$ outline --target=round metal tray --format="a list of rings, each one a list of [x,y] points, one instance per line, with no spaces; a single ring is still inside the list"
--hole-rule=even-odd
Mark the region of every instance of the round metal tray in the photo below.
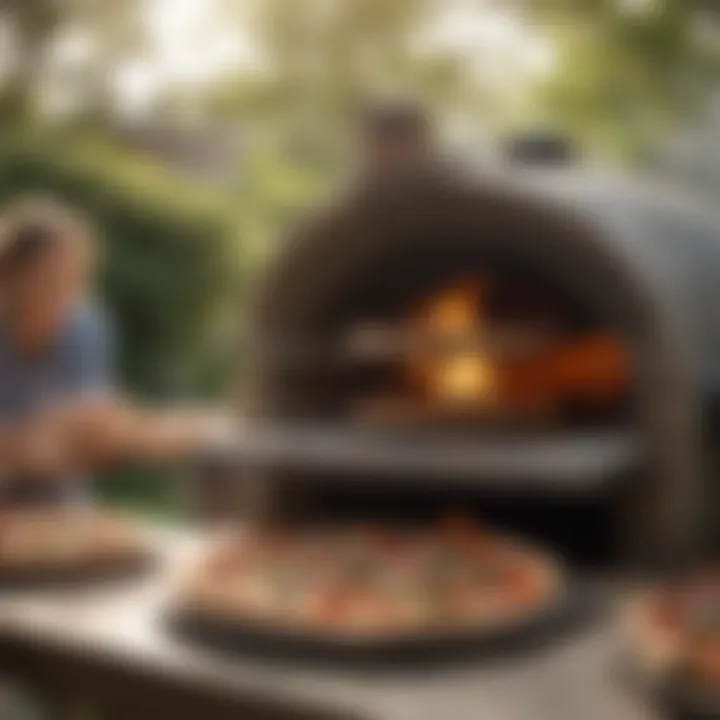
[[[619,659],[618,668],[624,680],[630,680],[630,689],[643,694],[660,716],[669,720],[720,720],[720,686],[717,690],[698,687],[694,687],[688,679],[677,673],[648,675],[640,670],[632,657],[627,654]]]
[[[143,551],[121,554],[114,557],[97,558],[79,563],[56,563],[9,566],[0,566],[0,591],[19,590],[32,590],[46,588],[75,587],[83,585],[134,577],[149,571],[156,563],[157,559],[151,551]]]
[[[658,678],[650,687],[650,692],[654,694],[658,704],[666,716],[678,720],[720,720],[720,685],[716,688],[705,688],[695,684],[681,673],[677,672],[662,678]]]
[[[680,668],[662,663],[658,665],[648,662],[648,653],[639,636],[634,632],[639,614],[645,612],[647,593],[644,598],[634,604],[628,617],[627,643],[619,657],[617,666],[622,677],[629,681],[631,689],[646,696],[652,705],[662,716],[675,720],[720,720],[720,683],[717,688],[705,687],[692,681]]]
[[[527,649],[575,626],[581,618],[585,618],[593,605],[590,594],[579,586],[565,586],[556,598],[531,613],[494,626],[474,629],[470,627],[411,634],[365,636],[361,637],[337,634],[323,634],[247,622],[211,616],[177,605],[169,608],[165,619],[171,633],[182,639],[232,654],[259,654],[286,659],[295,659],[334,663],[347,661],[353,664],[370,664],[374,666],[385,663],[417,664]]]

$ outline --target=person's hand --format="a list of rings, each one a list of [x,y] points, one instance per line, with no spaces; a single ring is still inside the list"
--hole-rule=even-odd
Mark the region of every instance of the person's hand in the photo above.
[[[25,422],[9,435],[6,441],[7,445],[5,453],[11,472],[31,481],[39,481],[46,482],[60,477],[69,469],[70,463],[67,440],[63,432],[63,428],[50,417],[34,418]]]
[[[127,456],[141,414],[131,404],[109,397],[88,399],[56,411],[66,444],[68,454],[75,465],[85,470],[93,470],[113,463]]]
[[[231,417],[218,409],[209,410],[194,408],[139,408],[128,402],[115,398],[96,398],[64,407],[56,407],[52,414],[52,422],[63,451],[76,470],[94,470],[119,461],[126,461],[144,464],[163,464],[180,462],[196,454],[217,439],[219,433],[226,432]]]
[[[219,438],[225,436],[233,425],[231,415],[218,409],[208,410],[196,408],[176,408],[163,410],[147,411],[138,416],[133,435],[130,452],[135,460],[147,463],[173,463],[191,458],[217,442]]]

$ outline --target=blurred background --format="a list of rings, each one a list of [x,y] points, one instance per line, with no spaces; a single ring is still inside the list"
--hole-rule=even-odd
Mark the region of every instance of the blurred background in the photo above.
[[[413,98],[430,108],[450,148],[465,159],[489,163],[503,138],[539,128],[561,132],[578,143],[586,160],[672,179],[712,198],[720,189],[720,2],[709,0],[247,0],[0,0],[0,204],[25,191],[51,193],[87,211],[101,228],[106,258],[99,288],[117,325],[123,382],[132,395],[150,399],[225,398],[243,370],[235,349],[253,276],[296,219],[337,187],[352,165],[350,136],[360,108],[371,98]],[[170,477],[135,473],[130,477],[107,477],[100,483],[107,498],[163,514],[178,512]]]

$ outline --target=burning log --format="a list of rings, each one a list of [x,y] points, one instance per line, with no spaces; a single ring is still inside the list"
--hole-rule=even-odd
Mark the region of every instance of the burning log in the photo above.
[[[361,424],[373,427],[408,428],[438,427],[452,429],[467,427],[480,427],[490,423],[494,427],[515,428],[527,427],[540,428],[547,428],[557,420],[558,404],[550,402],[529,403],[522,406],[495,403],[491,404],[457,404],[433,402],[423,398],[398,396],[388,397],[379,396],[364,399],[354,405],[350,412],[351,417]]]
[[[341,341],[340,355],[349,361],[381,361],[394,360],[419,353],[427,353],[440,356],[461,353],[481,353],[500,359],[508,357],[516,358],[529,357],[550,349],[560,339],[550,333],[527,327],[492,328],[482,332],[474,329],[456,333],[440,335],[406,327],[400,324],[367,324],[354,325]]]

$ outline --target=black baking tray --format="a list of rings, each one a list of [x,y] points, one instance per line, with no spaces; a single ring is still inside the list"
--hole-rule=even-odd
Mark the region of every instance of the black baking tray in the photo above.
[[[31,566],[0,567],[0,592],[11,591],[69,588],[136,577],[148,572],[157,564],[157,557],[151,551],[140,551],[81,563],[69,563],[35,564]]]
[[[644,667],[636,648],[627,647],[620,654],[615,665],[617,677],[628,683],[629,690],[644,695],[659,715],[670,720],[720,720],[720,685],[716,688],[709,688],[693,682],[681,669],[650,670]]]
[[[625,646],[618,659],[617,666],[620,675],[629,681],[634,691],[644,694],[661,715],[672,720],[720,720],[720,684],[715,687],[704,686],[691,678],[683,667],[671,667],[663,669],[649,669],[643,661],[643,651],[636,641]],[[676,577],[675,582],[682,583],[686,578],[691,579],[699,574],[708,563],[702,563],[685,569]],[[666,579],[663,584],[669,585]]]
[[[223,618],[211,618],[179,605],[172,606],[165,614],[166,624],[172,634],[182,640],[233,655],[261,655],[285,660],[380,667],[389,663],[396,667],[401,663],[404,667],[419,666],[433,663],[530,649],[578,627],[579,623],[594,615],[598,608],[590,589],[578,584],[565,587],[558,597],[531,614],[491,628],[476,629],[466,628],[452,631],[358,638],[289,631],[284,628],[233,621]]]
[[[676,720],[720,720],[720,686],[713,688],[704,687],[699,684],[695,683],[682,672],[673,672],[663,678],[659,678],[655,684],[653,690],[656,695],[657,703],[667,717]]]

